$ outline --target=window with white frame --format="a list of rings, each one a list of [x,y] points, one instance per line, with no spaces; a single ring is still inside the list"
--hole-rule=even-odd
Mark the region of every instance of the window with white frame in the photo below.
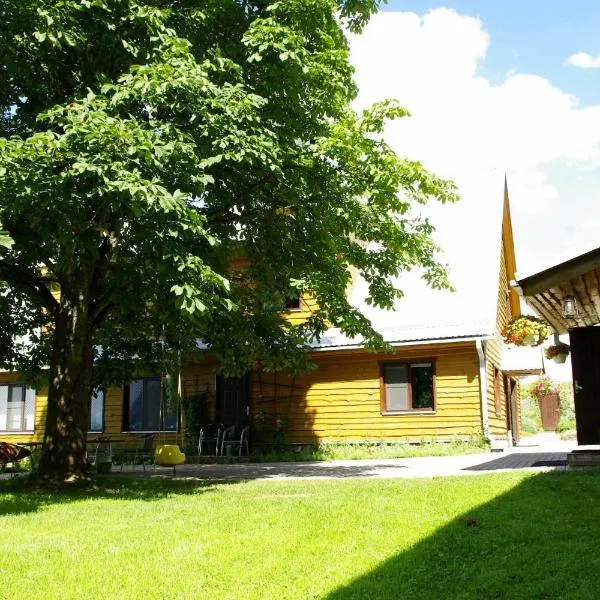
[[[90,406],[90,413],[89,432],[99,433],[104,431],[104,398],[105,394],[103,388],[98,388],[92,391]]]
[[[0,385],[0,431],[9,432],[29,432],[34,430],[35,410],[35,390],[20,384],[9,384],[7,385]]]

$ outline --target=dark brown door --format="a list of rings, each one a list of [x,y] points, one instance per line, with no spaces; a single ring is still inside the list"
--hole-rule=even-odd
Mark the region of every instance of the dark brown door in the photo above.
[[[249,406],[248,401],[249,380],[248,376],[232,378],[220,376],[217,379],[217,417],[219,421],[225,424],[230,425],[240,421],[244,421],[248,419],[249,412],[248,411]]]
[[[584,327],[570,330],[571,355],[577,432],[577,440],[580,445],[600,444],[600,327]]]

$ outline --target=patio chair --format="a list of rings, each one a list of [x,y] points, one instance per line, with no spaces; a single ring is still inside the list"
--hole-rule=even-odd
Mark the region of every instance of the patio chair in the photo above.
[[[224,425],[220,423],[211,423],[201,427],[200,430],[198,445],[198,455],[201,456],[203,449],[203,445],[211,447],[214,445],[214,454],[218,456],[220,451],[221,439],[224,429]]]
[[[146,461],[150,465],[154,465],[154,453],[153,446],[156,435],[157,434],[152,433],[144,435],[142,443],[134,448],[126,448],[121,451],[120,456],[120,460],[121,472],[125,461],[131,461],[134,470],[136,465],[141,463],[141,464],[145,472]]]
[[[109,437],[103,436],[98,439],[95,448],[90,457],[90,462],[95,466],[98,473],[109,472],[112,465],[112,447]]]
[[[245,454],[249,456],[249,425],[244,422],[239,422],[227,428],[223,431],[221,443],[221,454],[229,456],[232,455],[234,450],[238,449],[240,457],[245,447]]]

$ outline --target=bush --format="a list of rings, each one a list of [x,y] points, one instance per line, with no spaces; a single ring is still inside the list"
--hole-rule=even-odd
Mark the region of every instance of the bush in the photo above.
[[[183,401],[185,420],[185,424],[184,445],[187,452],[191,454],[198,444],[200,427],[208,422],[206,414],[208,405],[209,397],[208,393],[187,396]]]
[[[574,417],[561,416],[558,424],[556,430],[559,433],[563,433],[567,431],[574,430],[576,429],[576,422]]]
[[[522,405],[521,422],[521,426],[523,433],[534,434],[542,430],[542,427],[540,411],[537,401],[536,401],[530,397],[524,399]]]

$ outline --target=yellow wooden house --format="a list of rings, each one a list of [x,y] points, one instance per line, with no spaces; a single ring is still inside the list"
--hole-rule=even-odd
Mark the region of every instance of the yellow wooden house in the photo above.
[[[324,441],[397,441],[446,440],[484,435],[499,447],[520,439],[520,409],[517,374],[540,371],[541,359],[523,364],[512,355],[509,361],[500,333],[506,321],[520,313],[519,299],[509,285],[516,270],[508,194],[503,173],[493,172],[481,177],[478,184],[461,187],[462,199],[456,206],[428,207],[430,219],[436,227],[436,239],[442,248],[456,292],[430,290],[415,272],[403,276],[398,283],[405,294],[391,311],[375,310],[364,303],[364,284],[358,279],[349,291],[351,302],[361,307],[392,348],[392,352],[370,353],[362,347],[361,340],[349,339],[333,328],[314,346],[313,359],[318,368],[311,372],[294,377],[252,372],[241,378],[219,377],[216,364],[209,354],[202,362],[186,365],[182,373],[183,396],[206,394],[206,421],[230,423],[248,419],[253,442],[268,442],[274,433],[284,434],[286,444],[303,444]],[[90,432],[107,435],[114,440],[128,441],[145,432],[159,432],[165,442],[175,440],[182,421],[163,407],[160,377],[135,379],[130,385],[97,392],[91,400]],[[0,375],[0,439],[17,443],[41,440],[45,420],[46,398],[44,391],[33,392],[18,384],[14,374],[4,373]],[[304,319],[310,312],[310,298],[302,298],[288,307],[288,319]]]

